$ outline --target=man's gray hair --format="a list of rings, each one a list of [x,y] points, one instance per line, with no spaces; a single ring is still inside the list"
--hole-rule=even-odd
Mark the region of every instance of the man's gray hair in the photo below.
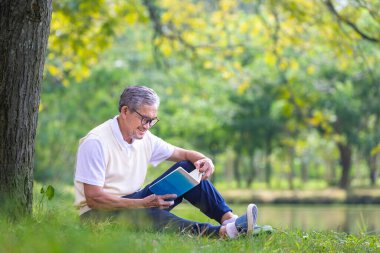
[[[155,92],[154,90],[144,86],[130,86],[125,89],[120,97],[119,104],[119,112],[121,112],[122,105],[123,106],[127,106],[130,110],[135,111],[139,109],[142,105],[156,106],[158,108],[160,101],[159,97],[158,96]]]

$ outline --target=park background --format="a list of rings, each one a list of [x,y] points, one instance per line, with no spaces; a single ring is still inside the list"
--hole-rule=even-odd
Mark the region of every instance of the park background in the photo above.
[[[204,153],[213,159],[216,169],[212,180],[230,202],[241,203],[254,201],[261,203],[335,204],[340,203],[373,204],[380,203],[378,175],[380,147],[380,70],[380,30],[379,1],[304,1],[292,0],[270,1],[229,0],[183,1],[170,0],[154,1],[81,0],[54,1],[50,36],[39,113],[36,144],[35,171],[36,185],[50,185],[73,196],[73,179],[78,141],[92,128],[117,114],[117,103],[122,90],[129,85],[145,85],[154,89],[161,98],[159,113],[160,122],[150,131],[172,144]],[[380,232],[375,218],[380,210],[375,206],[370,221],[362,219],[361,226],[369,227],[372,232]],[[170,165],[164,163],[157,168],[150,168],[147,183]],[[277,208],[269,206],[264,213]],[[356,214],[366,207],[360,206]],[[310,226],[317,226],[318,219]],[[271,216],[282,215],[280,211]]]

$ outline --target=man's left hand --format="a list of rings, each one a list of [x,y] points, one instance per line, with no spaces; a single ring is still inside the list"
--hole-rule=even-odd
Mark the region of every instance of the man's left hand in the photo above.
[[[194,164],[197,170],[198,169],[202,174],[203,172],[202,180],[206,180],[211,176],[214,171],[214,165],[211,159],[210,159],[206,157],[195,162]]]

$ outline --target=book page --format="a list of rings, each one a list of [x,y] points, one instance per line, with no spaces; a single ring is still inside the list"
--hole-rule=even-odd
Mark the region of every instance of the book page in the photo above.
[[[188,174],[195,179],[198,183],[200,182],[203,175],[203,173],[199,172],[199,170],[198,169],[194,169],[193,171]]]

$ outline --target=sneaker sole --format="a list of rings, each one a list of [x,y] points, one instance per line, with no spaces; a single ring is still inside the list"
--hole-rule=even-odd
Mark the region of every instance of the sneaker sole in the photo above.
[[[252,234],[254,230],[254,227],[256,224],[258,213],[258,209],[256,205],[254,204],[249,204],[247,208],[247,219],[248,223],[247,234]]]

